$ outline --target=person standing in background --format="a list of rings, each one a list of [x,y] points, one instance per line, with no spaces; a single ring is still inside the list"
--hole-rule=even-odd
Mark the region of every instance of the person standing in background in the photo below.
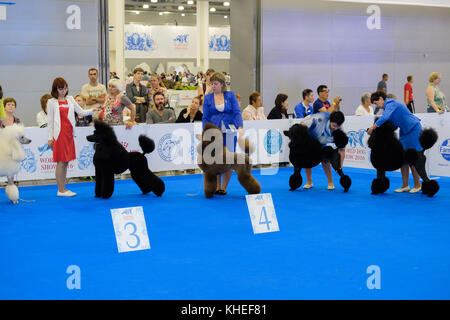
[[[387,88],[388,74],[383,74],[382,76],[382,80],[378,83],[377,87],[377,91],[383,91],[386,95],[387,93]]]
[[[104,104],[106,95],[107,94],[106,87],[102,84],[98,83],[98,70],[94,68],[90,68],[88,72],[89,79],[89,83],[83,85],[81,91],[81,95],[87,98],[85,109],[88,110],[95,108],[97,109]],[[93,118],[96,119],[98,118],[98,113],[94,113]]]
[[[411,113],[415,113],[415,110],[413,96],[413,89],[412,85],[414,81],[414,79],[412,75],[409,75],[407,78],[407,82],[404,86],[404,101],[406,105],[411,112]]]
[[[5,98],[4,100],[5,116],[4,120],[0,120],[0,128],[4,128],[11,125],[20,123],[20,119],[14,116],[14,113],[16,109],[17,104],[15,99],[13,98]]]
[[[433,72],[429,78],[429,85],[426,90],[427,101],[428,105],[427,112],[429,113],[433,113],[435,112],[441,114],[449,110],[449,109],[445,102],[445,96],[439,88],[438,86],[441,81],[441,74],[437,72]]]
[[[133,73],[133,82],[127,84],[126,89],[126,95],[130,100],[136,107],[136,114],[135,118],[137,123],[146,123],[146,114],[148,110],[148,101],[149,103],[148,95],[148,91],[146,87],[141,84],[142,78],[143,80],[144,70],[140,68],[136,68]]]

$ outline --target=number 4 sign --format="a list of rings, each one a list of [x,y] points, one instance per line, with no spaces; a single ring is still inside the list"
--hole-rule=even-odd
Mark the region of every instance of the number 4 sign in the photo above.
[[[150,249],[150,245],[143,211],[143,207],[130,207],[132,208],[112,209],[111,212],[112,218],[116,237],[117,245],[119,253],[124,252],[143,250]]]
[[[246,199],[250,215],[254,233],[255,234],[271,232],[279,231],[278,223],[273,204],[272,198],[270,193],[265,193],[267,194],[246,195]]]

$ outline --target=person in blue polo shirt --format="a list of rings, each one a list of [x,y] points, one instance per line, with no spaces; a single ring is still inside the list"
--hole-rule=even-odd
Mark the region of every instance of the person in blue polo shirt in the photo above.
[[[295,118],[303,118],[309,115],[314,113],[314,110],[312,105],[311,105],[314,101],[314,95],[312,90],[310,89],[304,89],[302,93],[303,101],[296,105],[294,110],[295,114]]]
[[[387,121],[391,122],[395,128],[400,128],[399,139],[405,150],[410,149],[414,149],[418,151],[422,151],[422,147],[419,140],[422,130],[422,126],[419,119],[409,111],[405,104],[392,99],[386,98],[386,94],[382,91],[377,91],[371,95],[371,102],[378,108],[384,109],[383,115],[377,120],[373,126],[368,129],[368,134],[371,135],[374,129],[380,126]],[[409,165],[407,163],[401,167],[403,186],[394,192],[405,192],[416,193],[421,190],[420,176],[414,166],[411,166],[411,170],[414,180],[414,188],[410,190],[409,183]]]
[[[339,110],[340,106],[341,98],[338,96],[334,98],[333,103],[328,102],[329,94],[329,90],[326,85],[321,85],[317,88],[318,98],[314,103],[313,105],[314,113],[325,112],[331,112]]]

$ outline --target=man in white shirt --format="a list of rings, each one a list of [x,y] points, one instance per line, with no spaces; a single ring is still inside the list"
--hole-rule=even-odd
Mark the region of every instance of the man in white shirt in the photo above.
[[[81,91],[81,95],[83,95],[87,100],[86,104],[85,109],[91,109],[96,108],[104,104],[106,95],[107,94],[106,87],[98,82],[98,70],[94,68],[91,68],[88,73],[90,81],[82,87]],[[95,119],[95,114],[94,117]]]
[[[245,120],[265,120],[267,119],[265,115],[264,114],[264,109],[262,105],[261,95],[257,92],[253,92],[250,96],[249,99],[249,103],[250,103],[242,112],[242,119]]]

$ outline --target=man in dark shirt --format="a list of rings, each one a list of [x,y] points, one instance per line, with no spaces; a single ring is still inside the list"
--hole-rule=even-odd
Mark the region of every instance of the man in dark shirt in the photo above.
[[[339,110],[340,106],[341,98],[338,96],[334,98],[333,103],[329,104],[331,103],[328,101],[329,94],[329,90],[326,85],[321,85],[317,88],[318,98],[313,105],[314,113],[324,112],[324,111],[328,112],[332,113],[331,112]]]
[[[140,68],[136,68],[133,73],[133,82],[129,83],[126,87],[126,95],[136,107],[136,122],[141,123],[146,123],[146,116],[148,109],[149,101],[147,88],[141,84],[142,79],[144,74],[144,70]]]

